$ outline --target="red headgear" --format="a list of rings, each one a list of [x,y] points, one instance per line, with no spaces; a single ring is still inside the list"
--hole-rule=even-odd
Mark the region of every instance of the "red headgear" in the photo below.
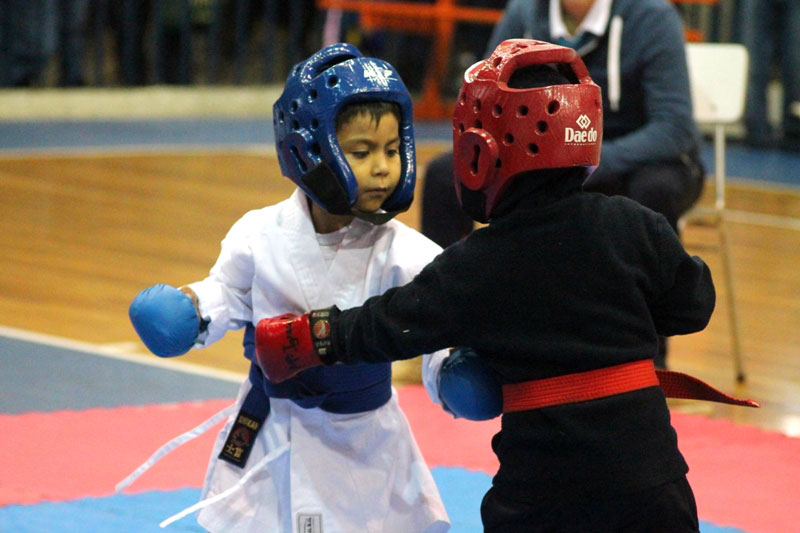
[[[488,59],[478,62],[467,70],[454,112],[453,126],[455,165],[455,183],[459,201],[471,217],[480,222],[488,221],[503,192],[514,176],[529,170],[598,165],[602,136],[602,105],[600,88],[592,81],[582,60],[573,49],[533,40],[514,39],[501,42]],[[522,89],[509,88],[507,83],[513,73],[520,68],[544,64],[552,64],[570,69],[579,83]],[[479,194],[483,202],[464,202],[462,187]]]

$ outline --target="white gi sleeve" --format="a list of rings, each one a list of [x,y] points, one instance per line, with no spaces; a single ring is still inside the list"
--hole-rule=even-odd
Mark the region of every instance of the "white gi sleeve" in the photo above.
[[[439,394],[438,382],[438,378],[441,367],[444,360],[449,354],[449,349],[444,349],[430,354],[426,354],[422,356],[422,381],[427,393],[433,402],[438,405],[442,404]]]
[[[221,252],[208,277],[201,281],[188,285],[197,295],[201,317],[208,322],[206,331],[198,337],[195,347],[200,348],[207,346],[221,339],[227,331],[241,328],[252,321],[252,287],[254,272],[252,248],[253,240],[258,233],[260,217],[257,210],[247,214],[235,223],[221,243]]]

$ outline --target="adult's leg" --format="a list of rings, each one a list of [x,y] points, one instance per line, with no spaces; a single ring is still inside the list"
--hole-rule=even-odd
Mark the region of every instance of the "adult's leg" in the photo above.
[[[125,86],[137,86],[146,84],[148,79],[147,64],[144,47],[145,31],[149,14],[147,1],[143,0],[123,0],[115,2],[110,5],[115,11],[117,28],[116,32],[118,40],[117,47],[119,58],[120,81]]]
[[[3,16],[9,20],[3,36],[7,49],[2,50],[7,61],[4,84],[8,86],[31,86],[38,81],[54,48],[54,36],[56,20],[53,0],[13,0],[2,4]]]
[[[421,232],[429,238],[444,248],[459,240],[471,232],[474,226],[472,219],[462,210],[456,195],[453,178],[453,152],[449,151],[436,157],[430,161],[425,172],[422,196],[421,223]]]
[[[89,0],[59,0],[61,58],[61,72],[60,85],[68,87],[85,86],[84,65],[84,58],[86,47],[86,25],[88,16]]]
[[[742,0],[740,18],[742,43],[747,47],[749,55],[749,76],[746,96],[745,121],[748,142],[757,145],[766,145],[772,143],[772,135],[767,113],[767,89],[771,76],[775,47],[775,18],[772,13],[774,7],[773,0]]]
[[[674,230],[678,232],[677,224],[679,217],[696,203],[701,193],[704,182],[704,168],[697,154],[686,154],[682,160],[676,162],[653,164],[642,167],[624,178],[622,194],[653,210],[665,216]]]
[[[784,99],[783,119],[784,135],[790,140],[795,142],[795,146],[800,150],[800,2],[793,0],[786,0],[784,4],[782,41],[781,58],[781,64]]]

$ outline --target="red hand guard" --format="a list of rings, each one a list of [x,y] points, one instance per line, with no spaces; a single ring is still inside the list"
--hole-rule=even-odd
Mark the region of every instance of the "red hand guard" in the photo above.
[[[256,326],[256,352],[258,363],[268,379],[274,383],[282,382],[309,368],[325,364],[319,356],[325,354],[330,344],[329,336],[331,327],[328,319],[331,314],[330,310],[318,310],[298,316],[293,314],[287,314],[272,318],[262,319]]]

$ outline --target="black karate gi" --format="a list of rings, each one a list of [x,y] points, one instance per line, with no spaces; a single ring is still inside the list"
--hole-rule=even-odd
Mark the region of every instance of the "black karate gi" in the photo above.
[[[658,335],[689,334],[705,328],[715,305],[715,291],[708,266],[699,258],[689,256],[664,217],[628,199],[580,191],[583,169],[571,169],[543,184],[520,178],[496,210],[503,214],[444,251],[410,283],[368,300],[359,308],[343,311],[333,325],[332,336],[336,358],[342,361],[386,361],[406,358],[449,346],[470,346],[483,356],[503,383],[515,383],[591,370],[655,357]],[[633,531],[696,531],[696,507],[685,476],[689,468],[680,453],[663,391],[655,386],[596,400],[504,414],[500,431],[491,443],[501,465],[481,509],[487,531],[615,531],[633,523]]]

